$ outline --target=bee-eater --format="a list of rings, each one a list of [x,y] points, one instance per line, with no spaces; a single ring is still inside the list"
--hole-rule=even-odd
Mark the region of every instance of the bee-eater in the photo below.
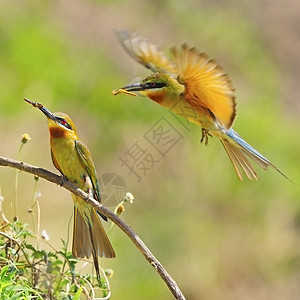
[[[201,141],[208,145],[208,138],[213,135],[219,138],[227,153],[233,165],[239,179],[243,180],[243,172],[250,180],[259,178],[249,159],[253,161],[266,170],[270,166],[288,179],[277,167],[240,137],[232,128],[236,115],[236,105],[234,91],[230,78],[216,61],[208,57],[205,53],[201,53],[185,44],[180,47],[171,48],[172,60],[168,59],[157,47],[136,34],[121,30],[115,31],[122,46],[132,58],[152,71],[150,75],[138,82],[113,91],[114,95],[124,93],[137,96],[136,92],[169,109],[173,112],[202,127],[202,137]]]
[[[64,177],[92,196],[101,203],[100,193],[96,170],[89,150],[78,138],[76,127],[71,119],[67,114],[61,113],[52,113],[41,104],[27,99],[23,99],[27,102],[40,109],[47,117],[50,136],[51,159],[54,165]],[[80,198],[71,193],[74,203],[74,217],[73,236],[72,253],[74,257],[79,258],[89,257],[92,255],[98,280],[100,279],[98,256],[103,257],[111,258],[115,257],[115,253],[101,223],[99,215],[94,208],[87,204]],[[104,220],[108,219],[101,215]]]

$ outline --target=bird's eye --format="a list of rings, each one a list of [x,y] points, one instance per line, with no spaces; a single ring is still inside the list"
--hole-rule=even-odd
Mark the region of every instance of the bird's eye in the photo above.
[[[155,82],[149,82],[147,85],[148,88],[153,89],[158,89],[163,87],[167,85],[165,83]]]
[[[60,124],[61,124],[68,129],[72,130],[72,129],[68,122],[63,118],[57,118]]]

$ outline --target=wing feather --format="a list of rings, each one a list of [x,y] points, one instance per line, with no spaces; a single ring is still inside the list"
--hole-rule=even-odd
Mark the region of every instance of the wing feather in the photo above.
[[[147,40],[142,38],[134,33],[130,33],[124,30],[119,30],[115,32],[121,44],[127,53],[135,60],[139,63],[143,65],[147,68],[154,72],[158,72],[175,73],[175,67],[173,63],[171,63],[162,51],[160,51],[156,45],[152,44]]]
[[[234,91],[232,84],[228,76],[220,65],[214,60],[209,57],[204,53],[200,53],[194,48],[190,48],[186,43],[178,48],[175,47],[171,49],[174,59],[174,61],[168,59],[162,51],[161,51],[153,44],[134,33],[130,33],[124,30],[119,30],[116,34],[121,44],[128,54],[135,60],[149,69],[154,72],[160,72],[169,73],[178,78],[179,82],[185,85],[185,98],[191,106],[202,113],[206,110],[211,111],[221,125],[228,129],[232,126],[236,115],[236,107]]]
[[[210,110],[220,123],[227,129],[231,127],[234,121],[236,114],[236,106],[233,86],[228,76],[224,71],[222,67],[214,60],[210,58],[204,53],[200,53],[194,48],[190,48],[186,43],[179,48],[172,48],[171,50],[174,57],[177,68],[179,82],[185,85],[185,98],[194,108],[203,111],[203,108]]]
[[[88,175],[91,181],[93,187],[93,191],[95,199],[101,202],[100,191],[97,177],[96,170],[94,163],[91,157],[90,151],[88,149],[80,140],[76,140],[75,143],[75,147],[80,159],[83,164]]]

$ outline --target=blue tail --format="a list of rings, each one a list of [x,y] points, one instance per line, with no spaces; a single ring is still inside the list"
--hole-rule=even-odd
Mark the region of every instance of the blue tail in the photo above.
[[[222,132],[225,133],[220,136],[220,140],[226,151],[233,165],[238,176],[241,181],[243,180],[242,170],[249,180],[255,179],[258,180],[258,176],[255,170],[251,164],[249,158],[256,163],[266,171],[270,165],[272,167],[276,170],[283,176],[287,179],[292,182],[288,177],[284,174],[273,164],[266,158],[240,137],[237,132],[232,129],[227,130],[223,128]]]

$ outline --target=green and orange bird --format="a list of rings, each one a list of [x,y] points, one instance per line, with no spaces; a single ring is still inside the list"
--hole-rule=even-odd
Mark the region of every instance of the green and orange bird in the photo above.
[[[52,113],[39,103],[24,99],[27,102],[40,109],[47,117],[50,136],[51,159],[54,165],[59,171],[64,176],[71,182],[78,186],[79,188],[93,196],[97,201],[101,202],[99,186],[95,167],[89,150],[80,140],[77,135],[77,130],[72,120],[67,114],[61,113]],[[74,203],[74,219],[73,236],[72,253],[75,258],[88,258],[92,255],[98,280],[100,279],[98,256],[102,257],[111,258],[115,257],[115,253],[101,223],[99,215],[94,208],[87,204],[80,198],[71,193]],[[100,216],[105,220],[107,220],[106,216]]]
[[[136,34],[121,30],[115,31],[122,46],[132,58],[152,71],[152,74],[138,82],[113,91],[114,96],[121,93],[137,96],[136,92],[169,109],[173,112],[202,127],[202,142],[208,143],[208,138],[213,135],[219,138],[233,165],[238,177],[242,182],[244,173],[249,180],[259,178],[249,159],[253,161],[265,170],[272,167],[289,180],[277,167],[240,137],[232,128],[236,115],[236,105],[234,91],[230,78],[216,61],[208,57],[205,53],[201,53],[185,44],[180,47],[171,48],[172,60],[168,59],[157,47]]]

